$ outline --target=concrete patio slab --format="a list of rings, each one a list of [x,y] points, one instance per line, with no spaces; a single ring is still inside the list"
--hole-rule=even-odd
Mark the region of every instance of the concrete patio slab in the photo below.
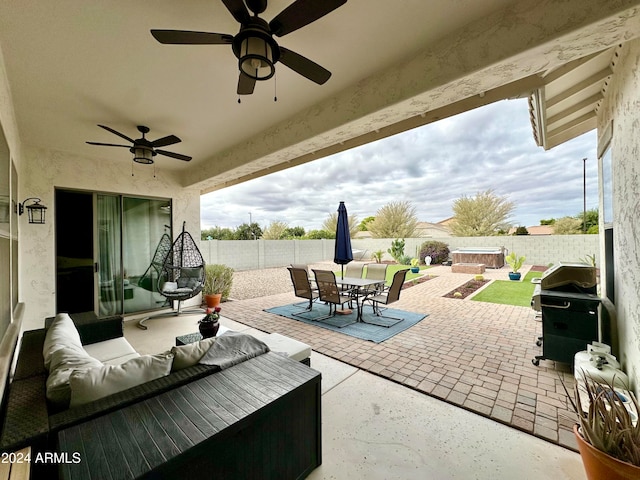
[[[365,478],[369,480],[451,479],[532,480],[584,479],[585,475],[579,454],[419,393],[360,370],[323,395],[323,464],[307,477],[312,480]]]

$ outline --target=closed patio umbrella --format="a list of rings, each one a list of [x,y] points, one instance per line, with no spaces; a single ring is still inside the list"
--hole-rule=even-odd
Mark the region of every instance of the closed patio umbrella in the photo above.
[[[347,264],[353,260],[353,255],[351,245],[347,211],[343,201],[341,201],[339,205],[336,232],[334,262],[341,265],[342,278],[344,278],[344,265]]]

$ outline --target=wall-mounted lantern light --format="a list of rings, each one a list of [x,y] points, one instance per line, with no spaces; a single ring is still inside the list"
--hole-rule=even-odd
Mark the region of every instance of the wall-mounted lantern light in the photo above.
[[[41,198],[31,197],[18,204],[18,214],[21,215],[24,213],[24,209],[27,209],[29,224],[45,224],[45,215],[47,207],[40,204]],[[33,202],[30,204],[25,204],[29,201]]]

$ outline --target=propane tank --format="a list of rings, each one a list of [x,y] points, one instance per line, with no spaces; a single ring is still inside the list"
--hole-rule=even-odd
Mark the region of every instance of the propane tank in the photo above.
[[[597,382],[607,383],[618,388],[627,389],[629,385],[628,376],[620,369],[620,365],[616,358],[610,353],[611,351],[609,346],[598,342],[594,342],[588,346],[586,351],[577,352],[574,358],[574,376],[577,381],[581,381],[583,376],[586,375]]]

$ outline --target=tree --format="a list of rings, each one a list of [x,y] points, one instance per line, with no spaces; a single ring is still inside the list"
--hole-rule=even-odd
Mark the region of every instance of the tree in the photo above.
[[[234,233],[234,239],[239,240],[251,240],[258,239],[262,237],[262,230],[258,223],[254,222],[250,224],[244,223],[237,227],[236,231]]]
[[[312,230],[307,233],[306,236],[307,239],[335,239],[335,228],[333,231],[321,230]]]
[[[514,204],[503,197],[496,195],[492,189],[486,191],[477,193],[475,197],[470,197],[464,196],[454,201],[453,205],[454,219],[451,228],[453,236],[486,236],[497,235],[500,230],[508,231],[509,227],[507,221],[511,214],[514,208]]]
[[[554,224],[556,220],[553,218],[549,219],[541,219],[540,221],[540,225],[545,226],[552,225]]]
[[[580,229],[589,233],[593,232],[598,233],[597,226],[598,228],[598,222],[599,218],[598,213],[598,209],[590,209],[585,212],[576,215],[576,218],[580,219],[581,224]],[[593,227],[596,227],[595,229]]]
[[[553,226],[553,230],[555,235],[564,235],[577,234],[581,233],[581,226],[582,222],[578,218],[567,216],[556,220]]]
[[[338,212],[333,212],[326,218],[322,225],[322,230],[334,232],[334,236],[330,238],[335,238],[335,233],[337,225]],[[354,214],[349,214],[348,217],[349,228],[350,236],[353,238],[358,231],[359,227],[359,221],[358,217]]]
[[[270,225],[263,230],[262,238],[266,240],[278,240],[283,238],[286,236],[286,232],[288,228],[288,224],[284,222],[278,221],[272,221]]]
[[[208,229],[201,230],[201,240],[230,240],[234,238],[234,233],[231,229],[227,228],[223,228],[215,225],[215,227]]]
[[[529,235],[529,233],[526,227],[522,226],[518,226],[515,231],[513,235]]]
[[[415,232],[418,221],[416,215],[415,209],[409,201],[399,201],[397,202],[391,202],[384,206],[376,212],[375,219],[368,223],[368,229],[371,233],[373,238],[408,238],[415,237]]]
[[[375,220],[375,217],[373,216],[368,216],[362,220],[359,226],[359,230],[362,231],[368,231],[368,224],[374,220]]]
[[[299,226],[295,227],[291,227],[286,229],[285,231],[284,238],[297,238],[304,237],[305,235],[305,230],[302,226]]]

